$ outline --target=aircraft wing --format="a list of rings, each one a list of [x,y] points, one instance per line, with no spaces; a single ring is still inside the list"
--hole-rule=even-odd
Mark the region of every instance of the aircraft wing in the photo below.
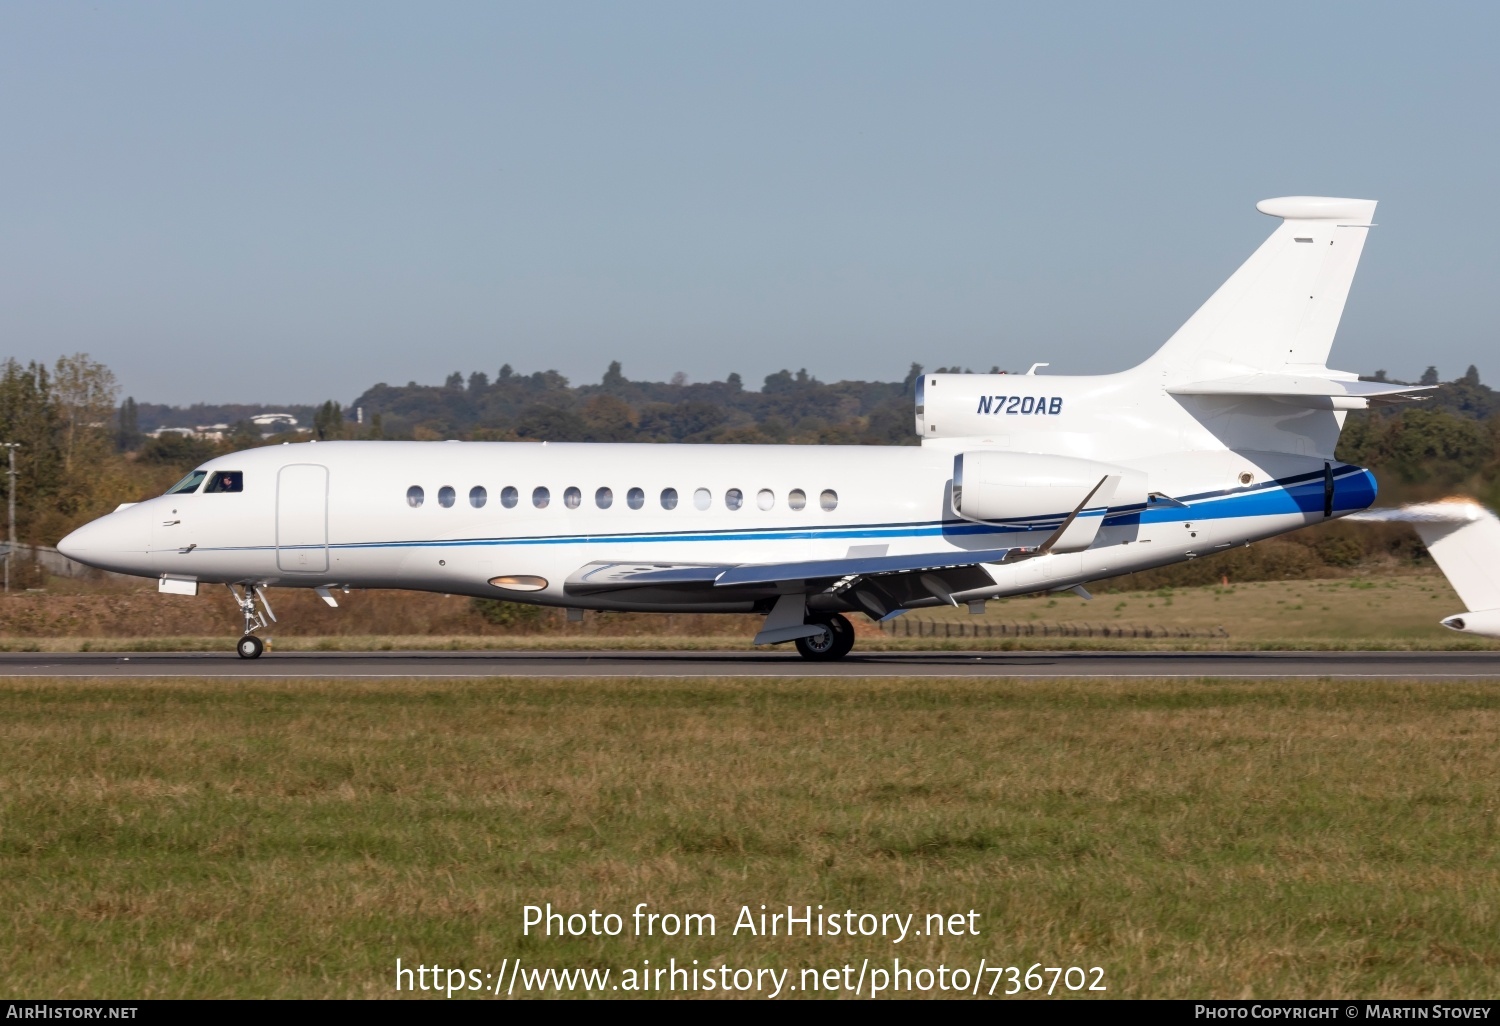
[[[851,547],[846,557],[764,564],[663,564],[598,562],[586,565],[565,581],[565,590],[571,594],[597,593],[638,587],[705,588],[737,587],[764,590],[776,585],[801,584],[814,590],[834,590],[843,593],[875,619],[882,619],[902,609],[933,603],[957,604],[954,595],[993,583],[981,565],[1047,555],[1065,540],[1084,508],[1112,478],[1107,474],[1040,546],[886,555],[882,544],[876,552],[862,546]]]
[[[569,577],[565,586],[569,593],[578,594],[648,587],[708,586],[713,587],[764,585],[788,582],[831,581],[847,578],[923,572],[975,567],[982,563],[998,563],[1019,550],[1006,548],[899,555],[854,555],[841,558],[766,564],[678,564],[602,561],[586,565]]]
[[[975,566],[982,563],[1000,563],[1016,549],[1001,549],[886,556],[862,556],[772,564],[746,564],[728,568],[715,579],[715,586],[773,583],[788,581],[802,581],[925,571]]]
[[[1363,405],[1385,405],[1424,400],[1431,397],[1426,394],[1439,386],[1415,386],[1384,382],[1332,379],[1316,375],[1274,374],[1249,374],[1168,387],[1167,392],[1177,395],[1272,398],[1297,405],[1321,406],[1334,400],[1342,400],[1351,406]]]

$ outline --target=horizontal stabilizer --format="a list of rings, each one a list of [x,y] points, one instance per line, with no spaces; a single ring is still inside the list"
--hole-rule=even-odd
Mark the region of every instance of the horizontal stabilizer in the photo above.
[[[1175,395],[1272,398],[1288,404],[1326,409],[1362,409],[1372,405],[1383,405],[1424,400],[1437,386],[1415,386],[1386,382],[1339,380],[1313,375],[1276,374],[1264,373],[1242,375],[1170,386],[1166,390]]]
[[[725,570],[715,582],[719,586],[774,583],[933,570],[1001,562],[1016,549],[1001,549],[902,555],[854,557],[775,564],[754,564],[738,566]]]

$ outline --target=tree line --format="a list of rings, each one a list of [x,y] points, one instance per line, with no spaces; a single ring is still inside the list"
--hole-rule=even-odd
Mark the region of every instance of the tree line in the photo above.
[[[378,429],[381,437],[425,439],[684,442],[828,444],[914,444],[912,398],[921,367],[915,364],[901,382],[844,381],[827,384],[803,371],[782,370],[766,376],[759,391],[747,389],[738,373],[731,373],[722,381],[688,383],[681,374],[666,382],[630,381],[618,361],[611,363],[598,384],[573,385],[554,370],[519,375],[506,363],[492,380],[486,372],[452,373],[441,386],[377,384],[355,399],[352,406],[363,410],[370,432]]]

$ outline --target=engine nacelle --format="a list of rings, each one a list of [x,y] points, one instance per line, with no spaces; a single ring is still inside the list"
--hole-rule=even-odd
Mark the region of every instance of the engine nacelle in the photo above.
[[[1112,508],[1146,503],[1148,494],[1145,472],[1100,462],[1070,457],[988,450],[963,452],[954,457],[953,502],[954,511],[966,519],[982,522],[1044,516],[1073,511],[1104,478],[1116,477],[1120,480],[1109,495],[1099,494],[1091,505],[1106,505]]]
[[[1478,611],[1471,611],[1451,616],[1441,621],[1443,626],[1456,631],[1490,637],[1500,637],[1500,608]]]

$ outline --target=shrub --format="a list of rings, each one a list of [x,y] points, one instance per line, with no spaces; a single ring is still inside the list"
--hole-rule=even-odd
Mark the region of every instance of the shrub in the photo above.
[[[539,606],[492,599],[475,598],[470,601],[474,610],[490,624],[510,629],[519,629],[534,628],[541,625],[543,610]]]

